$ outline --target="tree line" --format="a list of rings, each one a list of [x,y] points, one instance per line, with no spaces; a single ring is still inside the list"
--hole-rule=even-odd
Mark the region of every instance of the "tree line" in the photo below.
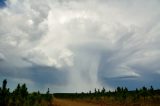
[[[7,89],[7,80],[5,80],[7,79],[3,80],[2,87],[0,87],[0,106],[51,106],[52,104],[52,94],[50,94],[49,88],[48,91],[47,90],[46,94],[43,94],[38,91],[37,92],[29,93],[27,88],[26,84],[20,84],[22,85],[18,84],[17,86],[13,91],[12,93],[8,87]]]
[[[129,104],[133,104],[139,106],[159,106],[160,102],[160,89],[154,89],[154,87],[152,86],[148,87],[148,88],[144,86],[138,89],[137,87],[135,90],[129,91],[127,87],[120,87],[118,86],[115,90],[111,91],[107,91],[104,87],[101,89],[95,89],[94,91],[90,91],[86,93],[83,92],[79,93],[57,93],[51,94],[49,88],[48,89],[46,93],[40,93],[39,91],[30,93],[29,94],[28,89],[25,83],[23,84],[18,84],[16,88],[11,92],[9,88],[7,88],[7,79],[3,80],[2,85],[0,88],[0,106],[53,106],[52,101],[53,103],[53,97],[60,98],[76,100],[83,100],[91,102],[102,103],[106,104],[101,106],[111,105],[122,106],[133,106]]]

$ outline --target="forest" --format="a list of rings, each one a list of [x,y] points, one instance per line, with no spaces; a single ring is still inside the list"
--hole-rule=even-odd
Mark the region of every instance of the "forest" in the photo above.
[[[96,89],[93,91],[78,93],[57,93],[51,94],[49,88],[48,89],[46,92],[47,93],[40,93],[39,91],[35,92],[29,92],[27,87],[25,83],[23,84],[18,84],[16,88],[11,92],[9,88],[7,88],[7,79],[3,80],[2,85],[0,88],[0,106],[62,106],[60,105],[56,105],[55,101],[54,100],[58,98],[58,99],[62,99],[83,102],[95,104],[98,106],[160,106],[160,89],[154,89],[153,85],[148,88],[144,86],[142,88],[138,88],[135,90],[129,91],[128,88],[124,87],[118,87],[113,91],[106,91],[106,89],[104,88],[100,89]]]
[[[7,79],[3,80],[2,87],[0,87],[0,106],[52,106],[52,101],[53,95],[51,95],[49,89],[48,90],[46,93],[47,94],[43,94],[38,91],[36,92],[29,93],[27,88],[26,84],[21,84],[23,85],[18,84],[16,88],[12,91],[14,92],[10,92],[10,90],[11,89],[7,88],[7,80],[5,80]]]

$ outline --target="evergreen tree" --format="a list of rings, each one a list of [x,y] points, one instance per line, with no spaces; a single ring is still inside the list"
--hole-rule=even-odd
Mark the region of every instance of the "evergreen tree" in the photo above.
[[[7,79],[3,80],[2,88],[0,90],[0,106],[6,106],[9,100],[9,88],[7,89],[6,85],[7,87],[7,80],[5,80]]]
[[[95,87],[95,92],[93,93],[97,94],[97,91]]]
[[[20,89],[20,93],[22,98],[26,99],[28,95],[28,91],[27,90],[26,84],[23,84]]]
[[[118,94],[119,93],[121,92],[121,88],[118,86],[116,90]]]
[[[147,93],[147,89],[144,85],[141,90],[141,95],[142,95],[144,99],[144,101],[146,97],[148,92]]]
[[[154,89],[153,86],[150,86],[149,93],[150,97],[154,100],[154,95],[153,97],[154,93]]]
[[[106,92],[104,86],[101,92],[102,94],[106,94],[104,93]]]
[[[51,96],[49,88],[48,89],[46,93],[46,100],[50,102],[52,98],[52,96]]]

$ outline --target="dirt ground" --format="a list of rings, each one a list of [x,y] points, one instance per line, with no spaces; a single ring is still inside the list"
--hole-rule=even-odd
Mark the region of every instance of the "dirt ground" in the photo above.
[[[59,99],[55,98],[53,102],[53,106],[100,106],[97,104],[89,103],[77,101],[75,101],[64,99]]]

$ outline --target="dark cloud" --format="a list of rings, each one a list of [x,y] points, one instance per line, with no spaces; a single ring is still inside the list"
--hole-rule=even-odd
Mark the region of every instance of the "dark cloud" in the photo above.
[[[54,86],[60,86],[65,85],[67,84],[69,75],[68,76],[68,72],[63,70],[59,70],[53,67],[42,66],[34,65],[30,67],[22,68],[9,68],[3,67],[3,64],[0,64],[0,74],[1,78],[7,78],[13,82],[11,83],[16,83],[14,84],[21,83],[25,83],[31,87],[30,89],[32,89],[36,90],[38,86],[39,90],[42,90],[47,89],[47,84],[49,88],[50,87],[52,92],[57,91],[55,90],[54,90]],[[51,85],[55,85],[53,86],[49,86]],[[33,85],[30,84],[32,83]]]
[[[39,83],[39,85],[51,84],[56,85],[65,85],[67,83],[68,75],[67,71],[63,70],[64,71],[60,70],[59,70],[53,67],[39,66],[33,66],[29,68],[26,69],[29,70],[31,75],[29,76],[30,78],[28,79],[31,79],[37,83]]]
[[[5,56],[1,53],[0,54],[0,62],[5,60]]]

